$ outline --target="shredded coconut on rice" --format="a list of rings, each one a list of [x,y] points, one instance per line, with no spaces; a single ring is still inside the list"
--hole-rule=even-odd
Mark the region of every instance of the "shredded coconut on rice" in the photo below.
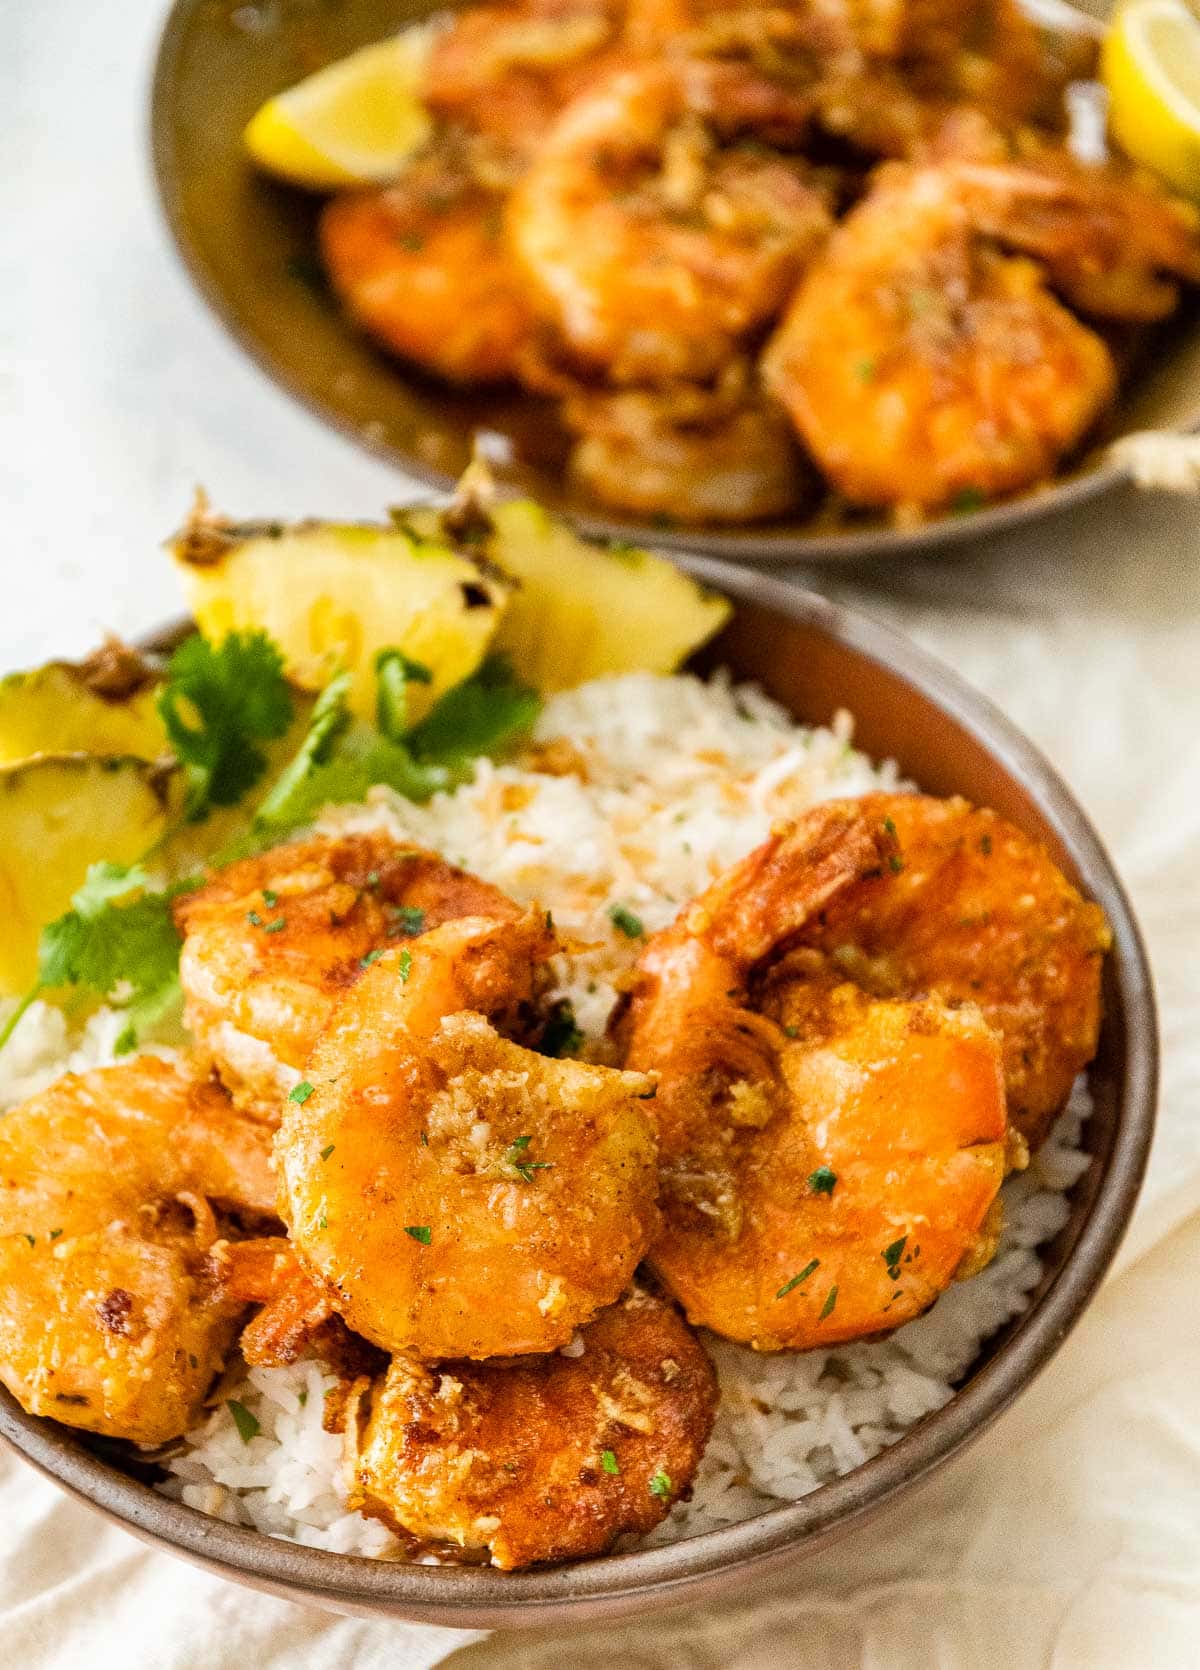
[[[766,838],[774,824],[821,800],[899,786],[893,764],[874,764],[852,746],[852,719],[840,712],[829,727],[802,727],[760,690],[728,680],[634,674],[596,681],[548,699],[527,752],[504,765],[481,760],[472,781],[419,807],[379,788],[365,805],[327,809],[317,828],[327,834],[375,827],[439,852],[514,896],[549,910],[561,935],[582,947],[556,960],[556,996],[569,999],[588,1044],[599,1051],[621,980],[637,959],[640,940],[626,931],[635,916],[648,934],[665,925],[720,872]],[[928,1313],[884,1340],[794,1354],[764,1355],[706,1335],[722,1388],[717,1422],[689,1501],[678,1503],[650,1543],[699,1534],[796,1499],[868,1460],[949,1399],[988,1336],[1024,1308],[1043,1271],[1036,1248],[1063,1228],[1069,1214],[1064,1195],[1089,1164],[1077,1144],[1090,1103],[1083,1083],[1031,1167],[1004,1186],[1005,1226],[997,1254],[981,1274],[945,1293]],[[290,1367],[230,1371],[212,1415],[170,1460],[162,1491],[206,1513],[335,1552],[399,1556],[399,1543],[385,1527],[348,1510],[341,1475],[341,1440],[322,1429],[323,1399],[337,1381],[320,1363],[303,1362]],[[58,1009],[36,1003],[0,1060],[0,1108],[19,1101],[68,1071],[111,1061],[124,1018],[105,1008],[74,1032]],[[228,1402],[233,1397],[243,1413],[241,1430]]]

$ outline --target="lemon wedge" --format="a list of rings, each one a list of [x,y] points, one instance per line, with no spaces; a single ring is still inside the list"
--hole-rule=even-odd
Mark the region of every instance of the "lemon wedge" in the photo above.
[[[1200,21],[1183,0],[1128,0],[1119,8],[1103,45],[1102,74],[1109,95],[1110,129],[1125,153],[1189,197],[1200,198]]]
[[[432,37],[428,28],[417,28],[360,50],[320,70],[262,105],[245,129],[244,142],[254,161],[264,170],[314,191],[384,181],[396,175],[405,159],[427,140],[433,124],[419,96]]]

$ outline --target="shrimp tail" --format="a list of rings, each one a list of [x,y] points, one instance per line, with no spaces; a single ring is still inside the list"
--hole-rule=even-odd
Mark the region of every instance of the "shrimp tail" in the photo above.
[[[699,899],[687,914],[686,932],[706,940],[712,949],[744,978],[760,963],[783,949],[792,938],[810,927],[815,917],[847,886],[882,870],[899,851],[895,832],[846,802],[819,805],[797,822],[778,830]]]

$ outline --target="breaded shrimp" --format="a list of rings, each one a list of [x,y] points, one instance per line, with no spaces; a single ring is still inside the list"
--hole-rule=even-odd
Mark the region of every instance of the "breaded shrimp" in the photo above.
[[[231,1344],[246,1305],[224,1293],[214,1279],[208,1255],[220,1232],[216,1215],[224,1210],[273,1219],[275,1191],[266,1132],[234,1109],[219,1088],[155,1057],[142,1057],[125,1064],[67,1076],[0,1119],[0,1378],[26,1410],[87,1430],[152,1446],[178,1436],[191,1426]]]
[[[427,1357],[508,1355],[553,1350],[625,1288],[656,1227],[654,1141],[646,1110],[654,1082],[644,1076],[540,1056],[507,1041],[483,1017],[509,1014],[528,1000],[537,966],[555,947],[540,913],[514,922],[473,918],[444,924],[406,947],[385,951],[339,1006],[308,1061],[305,1080],[287,1107],[276,1148],[291,1239],[350,1327],[384,1349]]]
[[[413,162],[399,181],[383,189],[339,195],[326,206],[320,221],[320,250],[332,286],[352,317],[383,346],[455,384],[503,382],[514,375],[519,350],[532,332],[533,316],[526,280],[511,256],[503,235],[503,193],[482,182],[445,146]]]
[[[617,383],[700,380],[719,372],[742,341],[778,310],[806,263],[828,234],[831,220],[823,186],[809,164],[764,153],[756,139],[775,125],[799,124],[803,99],[736,64],[682,60],[652,63],[610,77],[570,106],[547,136],[510,202],[507,224],[512,245],[537,295],[537,303],[571,357]]]
[[[799,450],[792,427],[783,411],[763,398],[748,379],[743,362],[731,361],[713,388],[686,384],[663,390],[578,391],[563,403],[564,422],[578,436],[568,464],[573,477],[602,502],[647,517],[663,514],[681,522],[743,523],[788,513],[815,494],[815,478]]]
[[[492,1564],[508,1571],[540,1561],[601,1554],[624,1533],[645,1533],[664,1519],[674,1502],[686,1498],[713,1424],[717,1395],[714,1372],[698,1342],[670,1305],[636,1292],[584,1327],[569,1353],[510,1361],[428,1367],[398,1356],[383,1379],[361,1390],[354,1422],[351,1505],[426,1542],[489,1552]]]
[[[1023,488],[1051,473],[1060,458],[1080,442],[1114,394],[1117,376],[1108,347],[1049,294],[1042,269],[1031,261],[1002,255],[982,239],[962,189],[949,170],[893,165],[881,172],[870,195],[851,213],[810,268],[764,355],[765,385],[786,408],[819,465],[845,497],[859,504],[927,509],[970,503]]]
[[[332,1305],[329,1290],[305,1270],[290,1242],[280,1235],[231,1242],[222,1240],[213,1247],[209,1263],[220,1292],[243,1305],[253,1304],[262,1307],[241,1331],[238,1342],[243,1359],[252,1366],[285,1366],[307,1357],[319,1357],[344,1376],[352,1377],[379,1368],[381,1353],[350,1332]]]
[[[1032,1148],[1038,1146],[1068,1097],[1074,1079],[1096,1052],[1101,1015],[1100,982],[1111,935],[1100,907],[1081,898],[1041,845],[989,810],[972,808],[965,800],[881,793],[837,804],[847,816],[855,810],[894,837],[897,846],[886,864],[840,891],[796,938],[800,945],[824,952],[831,967],[879,996],[906,998],[931,995],[951,1004],[974,1003],[1002,1038],[1010,1119]]]
[[[664,1225],[649,1260],[695,1322],[761,1350],[798,1349],[850,1340],[894,1328],[925,1309],[994,1235],[991,1212],[1005,1172],[1008,1147],[999,1039],[977,1010],[928,1000],[913,1003],[874,1001],[847,982],[774,971],[774,961],[802,928],[892,854],[888,834],[847,802],[820,807],[749,855],[650,941],[640,960],[629,1009],[619,1025],[629,1066],[659,1073],[658,1094],[650,1105],[659,1133]]]
[[[175,922],[185,937],[179,970],[186,1000],[185,1019],[200,1052],[211,1061],[237,1101],[266,1119],[277,1120],[281,1100],[289,1092],[339,996],[358,978],[372,953],[457,917],[484,914],[496,919],[515,918],[519,910],[503,893],[429,852],[402,846],[381,833],[318,838],[279,847],[219,870],[201,890],[178,898]]]
[[[617,52],[622,8],[602,0],[521,0],[517,3],[472,6],[458,13],[433,39],[422,88],[424,102],[438,118],[488,138],[512,159],[528,159],[559,111],[585,88]]]

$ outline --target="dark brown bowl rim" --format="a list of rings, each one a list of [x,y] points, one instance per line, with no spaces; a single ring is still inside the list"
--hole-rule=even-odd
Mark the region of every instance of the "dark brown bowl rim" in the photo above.
[[[701,528],[645,526],[641,534],[648,543],[684,553],[699,549],[728,560],[772,564],[878,558],[943,547],[1004,533],[1046,516],[1077,507],[1131,479],[1130,467],[1102,448],[1073,474],[968,514],[948,514],[912,527],[879,527],[839,533],[772,533],[768,526],[732,532]],[[154,65],[149,114],[149,138],[153,172],[159,204],[176,251],[188,276],[230,338],[267,376],[307,410],[362,449],[439,491],[453,487],[455,478],[377,440],[275,359],[246,327],[212,275],[191,234],[174,166],[170,111],[176,59],[197,0],[175,0],[163,25]],[[563,507],[562,513],[582,532],[594,538],[626,540],[639,534],[635,517],[622,520]],[[1200,413],[1176,432],[1189,434],[1200,427]]]
[[[937,1469],[992,1422],[1048,1362],[1087,1307],[1116,1252],[1138,1195],[1154,1125],[1158,1067],[1156,1008],[1145,950],[1126,895],[1095,829],[1056,771],[998,710],[941,664],[886,627],[808,591],[709,559],[691,557],[685,566],[708,586],[808,626],[890,670],[965,731],[1028,792],[1076,865],[1086,889],[1103,906],[1113,931],[1112,963],[1124,1017],[1128,1054],[1110,1163],[1077,1240],[1056,1276],[1000,1348],[951,1402],[855,1471],[798,1501],[734,1525],[674,1544],[510,1575],[489,1568],[412,1566],[315,1550],[224,1523],[166,1498],[99,1459],[54,1424],[28,1415],[0,1388],[0,1434],[36,1468],[131,1531],[224,1575],[311,1604],[463,1627],[534,1625],[554,1619],[613,1616],[686,1598],[690,1590],[769,1569],[840,1532]]]

